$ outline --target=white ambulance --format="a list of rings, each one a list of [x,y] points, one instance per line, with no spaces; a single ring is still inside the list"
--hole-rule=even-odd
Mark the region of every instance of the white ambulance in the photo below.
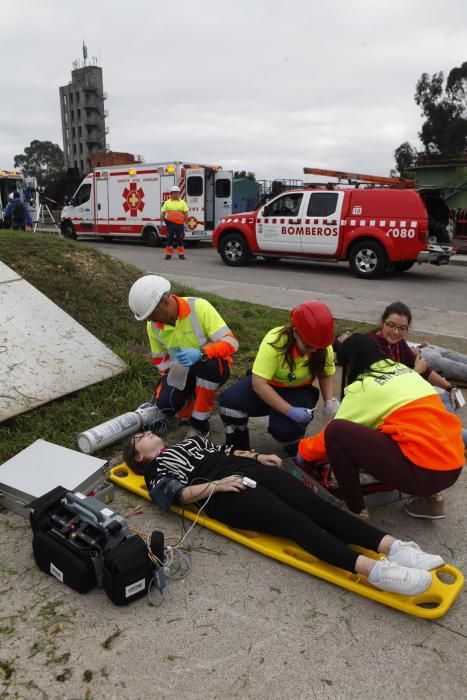
[[[182,196],[189,208],[188,227],[185,236],[185,241],[210,241],[215,227],[223,217],[232,213],[232,189],[233,173],[220,167],[173,161],[153,164],[135,164],[96,168],[85,177],[69,204],[63,208],[61,215],[61,229],[64,236],[70,238],[86,235],[99,236],[106,238],[129,238],[142,239],[149,245],[155,246],[166,237],[166,227],[161,225],[160,213],[163,202],[169,199],[170,188],[178,184]]]
[[[21,171],[8,171],[0,169],[0,229],[3,225],[8,226],[9,222],[4,222],[3,212],[9,201],[8,197],[11,192],[19,191],[21,201],[27,206],[33,223],[36,221],[39,209],[39,191],[37,185],[37,179],[34,177],[25,177]]]

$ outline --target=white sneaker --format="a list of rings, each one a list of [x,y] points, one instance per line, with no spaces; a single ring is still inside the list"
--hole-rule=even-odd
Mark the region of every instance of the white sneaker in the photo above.
[[[403,542],[399,541],[399,546],[394,554],[389,553],[387,558],[391,562],[408,568],[412,568],[429,571],[441,567],[445,563],[441,556],[424,552],[415,542]]]
[[[385,591],[396,593],[408,596],[415,596],[424,592],[431,586],[432,580],[432,575],[427,571],[412,568],[408,568],[393,563],[386,559],[381,559],[371,572],[368,579],[375,587]]]

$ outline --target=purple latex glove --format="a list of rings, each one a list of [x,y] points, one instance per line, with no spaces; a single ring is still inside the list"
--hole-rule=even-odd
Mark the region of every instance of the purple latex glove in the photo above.
[[[293,407],[288,411],[287,415],[290,419],[297,423],[301,425],[307,425],[311,421],[312,415],[312,411],[309,409],[301,407]]]

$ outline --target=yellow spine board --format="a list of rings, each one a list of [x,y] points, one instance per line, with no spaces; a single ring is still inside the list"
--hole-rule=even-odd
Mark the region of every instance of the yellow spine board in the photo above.
[[[345,571],[317,559],[290,540],[256,532],[234,529],[202,513],[197,523],[265,555],[358,594],[417,617],[432,619],[442,617],[451,606],[463,587],[464,577],[461,571],[448,564],[433,572],[433,581],[431,587],[423,594],[412,597],[382,591],[374,587],[365,576]],[[110,480],[117,485],[134,493],[150,501],[149,494],[143,477],[132,472],[126,464],[121,464],[110,470]],[[197,517],[198,511],[190,505],[184,508],[173,506],[172,511],[192,521]],[[374,559],[381,558],[377,553],[358,547],[352,548]],[[447,583],[440,579],[438,574],[444,574],[453,581]]]

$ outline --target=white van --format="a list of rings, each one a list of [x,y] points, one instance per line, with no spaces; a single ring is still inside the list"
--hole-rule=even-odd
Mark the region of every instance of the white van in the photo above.
[[[185,237],[186,241],[210,241],[215,227],[222,218],[232,213],[232,171],[225,171],[220,167],[173,161],[164,163],[123,165],[108,167],[99,167],[85,177],[72,199],[71,203],[63,208],[61,215],[61,229],[64,236],[70,238],[88,235],[112,238],[129,238],[142,239],[150,245],[156,245],[166,237],[165,226],[161,227],[160,211],[162,205],[169,197],[171,187],[178,185],[189,208],[188,227]]]

